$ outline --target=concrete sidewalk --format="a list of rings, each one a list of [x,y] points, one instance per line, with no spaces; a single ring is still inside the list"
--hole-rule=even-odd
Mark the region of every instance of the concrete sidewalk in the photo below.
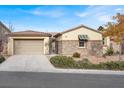
[[[106,70],[101,70],[87,69],[58,69],[57,67],[56,71],[53,72],[56,73],[73,73],[77,74],[75,73],[80,74],[101,74],[114,75],[124,75],[124,71],[120,71]],[[52,71],[51,70],[51,72],[52,72]]]

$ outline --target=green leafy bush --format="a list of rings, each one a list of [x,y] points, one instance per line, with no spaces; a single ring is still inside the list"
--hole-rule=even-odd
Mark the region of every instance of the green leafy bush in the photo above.
[[[114,70],[119,69],[119,64],[116,62],[108,62],[104,63],[98,64],[99,65],[101,69],[106,69],[110,70],[114,69],[116,69]]]
[[[88,59],[84,58],[84,59],[77,62],[71,57],[61,56],[54,56],[56,57],[52,57],[50,60],[52,64],[56,67],[65,68],[69,68],[84,69],[98,69],[113,70],[124,70],[124,61],[119,61],[113,62],[115,61],[106,62],[98,64],[94,64],[89,61]]]
[[[110,56],[114,54],[114,52],[113,47],[112,49],[111,47],[107,49],[105,55],[109,55]]]
[[[117,55],[121,53],[118,51],[116,51],[115,54],[117,54]]]
[[[0,56],[0,65],[4,60],[5,62],[5,58],[2,56]]]
[[[74,59],[72,57],[60,56],[54,56],[56,57],[52,57],[50,60],[52,64],[56,67],[60,67],[69,68],[77,67],[76,66]]]
[[[83,59],[77,62],[79,68],[87,68],[91,66],[91,65],[90,61],[86,58]]]
[[[124,61],[120,61],[122,62],[118,62],[119,66],[119,68],[120,70],[124,70]]]
[[[86,63],[90,63],[90,61],[86,58],[85,57],[82,61]]]
[[[73,57],[78,58],[80,58],[80,53],[76,52],[73,54]]]

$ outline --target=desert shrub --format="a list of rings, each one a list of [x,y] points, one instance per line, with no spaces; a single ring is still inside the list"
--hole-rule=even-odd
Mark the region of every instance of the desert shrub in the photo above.
[[[105,55],[109,55],[110,56],[114,54],[114,52],[113,47],[112,49],[111,47],[107,49]]]
[[[5,61],[5,58],[2,56],[0,56],[0,64]]]
[[[61,67],[68,68],[72,68],[76,67],[76,65],[75,61],[72,57],[60,56],[55,56],[51,58],[50,61],[55,67]]]
[[[117,54],[117,55],[121,53],[118,51],[116,51],[115,54]]]
[[[85,58],[77,62],[78,66],[78,68],[90,68],[92,64],[91,63],[87,58]]]
[[[110,70],[114,69],[116,69],[114,70],[119,69],[119,64],[116,62],[108,62],[104,63],[98,64],[99,65],[101,69],[106,69]]]
[[[116,62],[119,64],[119,68],[120,70],[124,70],[124,61],[119,61],[121,62]]]
[[[92,68],[92,64],[90,63],[83,62],[79,62],[79,67],[85,69],[83,68],[87,69],[91,69]]]
[[[85,58],[81,61],[85,63],[90,63],[90,61],[86,58]]]
[[[73,57],[78,58],[80,58],[80,53],[76,52],[73,54]]]
[[[115,62],[109,62],[97,64],[88,63],[87,61],[87,63],[83,63],[80,65],[82,68],[89,69],[101,69],[112,70],[116,70],[123,69],[124,67],[124,63],[122,64],[121,62],[122,66],[118,65],[121,63]]]
[[[107,62],[103,62],[99,64],[94,64],[90,62],[87,58],[84,58],[84,59],[77,62],[71,57],[61,56],[55,56],[51,58],[50,61],[55,67],[65,68],[69,68],[84,69],[97,69],[112,70],[124,70],[124,61],[115,61]]]

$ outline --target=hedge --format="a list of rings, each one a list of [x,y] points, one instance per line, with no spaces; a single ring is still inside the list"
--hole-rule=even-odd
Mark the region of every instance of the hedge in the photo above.
[[[2,56],[0,56],[0,64],[5,61],[5,58]]]
[[[73,59],[72,57],[60,56],[55,56],[51,58],[50,61],[55,67],[63,68],[67,68],[82,69],[97,69],[112,70],[124,70],[124,61],[119,61],[121,62],[117,61],[115,62],[113,61],[107,62],[103,62],[99,64],[95,64],[91,63],[88,59],[84,59],[79,61],[78,62]]]

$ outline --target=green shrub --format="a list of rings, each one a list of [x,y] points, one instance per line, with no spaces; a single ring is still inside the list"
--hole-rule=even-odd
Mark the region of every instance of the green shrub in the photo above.
[[[118,51],[116,51],[115,54],[117,54],[117,55],[121,53]]]
[[[90,63],[90,61],[86,58],[85,57],[82,61],[86,63]]]
[[[114,52],[113,47],[112,49],[111,47],[107,49],[105,55],[109,55],[110,56],[114,54]]]
[[[0,56],[0,65],[4,60],[5,62],[5,58],[2,56]]]
[[[92,68],[92,64],[91,63],[81,62],[79,63],[79,67],[85,69],[83,68],[90,69]]]
[[[119,61],[121,62],[116,62],[119,64],[119,68],[120,70],[124,70],[124,61]]]
[[[76,52],[73,54],[73,57],[78,58],[80,58],[80,53]]]
[[[113,62],[115,61],[101,63],[99,64],[94,64],[90,62],[87,58],[84,58],[84,59],[77,62],[71,57],[61,56],[54,56],[56,57],[52,57],[50,60],[50,62],[56,67],[65,68],[69,68],[84,69],[98,69],[113,70],[124,70],[124,61],[117,61]]]
[[[76,67],[76,64],[73,58],[72,57],[60,56],[54,56],[56,57],[52,57],[50,60],[52,64],[56,67],[61,67],[68,68],[72,68]]]
[[[77,62],[79,68],[87,68],[91,66],[91,65],[90,61],[86,58],[83,59]]]
[[[119,64],[116,62],[105,62],[107,63],[103,63],[99,64],[101,69],[106,69],[110,70],[114,69],[116,69],[114,70],[119,69]]]

